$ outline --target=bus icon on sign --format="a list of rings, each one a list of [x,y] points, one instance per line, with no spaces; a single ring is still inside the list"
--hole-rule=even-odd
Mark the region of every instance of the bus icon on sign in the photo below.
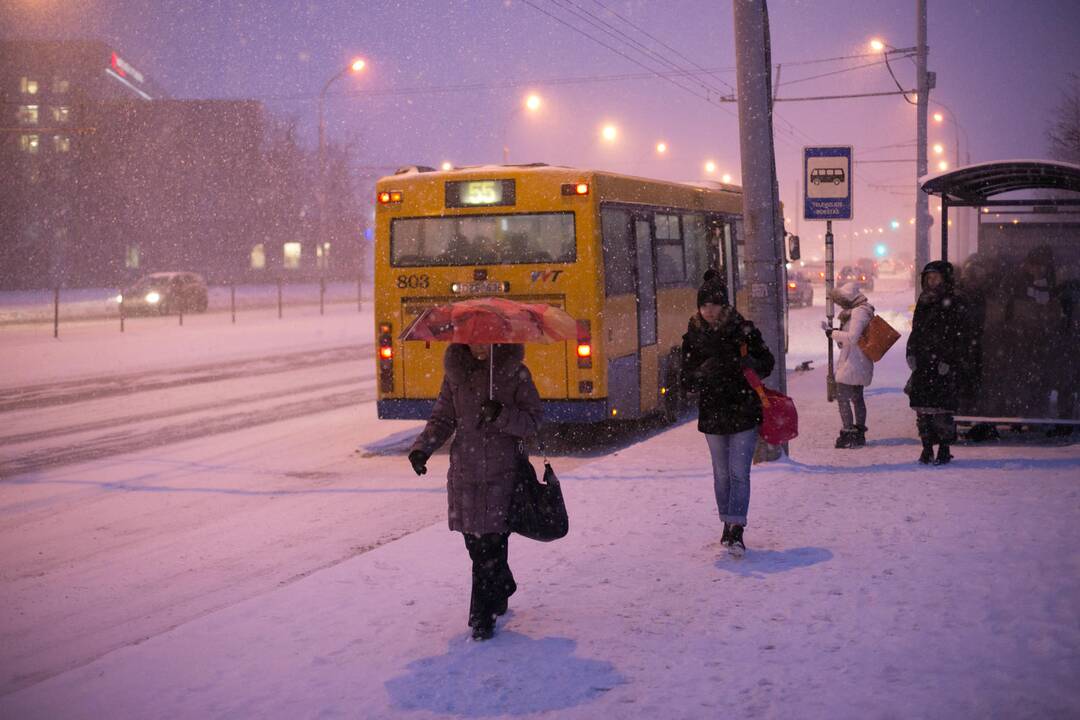
[[[811,171],[810,176],[811,183],[818,185],[825,183],[830,183],[838,185],[845,181],[845,172],[843,168],[816,168]]]

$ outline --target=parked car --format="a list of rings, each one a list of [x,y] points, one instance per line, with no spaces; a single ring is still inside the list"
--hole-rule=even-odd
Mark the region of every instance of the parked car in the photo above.
[[[807,278],[811,283],[818,284],[825,284],[825,263],[804,263],[799,269]]]
[[[849,266],[844,266],[837,275],[835,282],[836,286],[849,282],[853,282],[857,284],[861,290],[868,291],[872,291],[874,287],[874,276],[860,268]]]
[[[787,284],[787,295],[789,307],[807,307],[813,304],[814,291],[810,279],[805,272],[799,271],[792,271],[788,273]]]
[[[147,275],[122,292],[118,299],[124,313],[129,315],[151,313],[162,315],[181,312],[205,312],[208,306],[208,289],[204,280],[200,275],[190,272],[161,272]]]

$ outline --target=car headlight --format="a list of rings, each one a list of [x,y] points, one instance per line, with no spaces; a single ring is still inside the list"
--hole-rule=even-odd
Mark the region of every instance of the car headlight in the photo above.
[[[146,294],[145,299],[148,303],[152,304],[156,304],[160,301],[161,297],[159,293],[155,291],[152,291]]]

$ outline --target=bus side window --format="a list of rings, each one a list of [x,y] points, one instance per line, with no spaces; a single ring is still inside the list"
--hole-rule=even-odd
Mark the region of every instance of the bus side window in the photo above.
[[[685,247],[686,277],[690,284],[696,286],[701,283],[705,270],[710,267],[709,248],[709,234],[705,216],[697,213],[682,215],[683,232]]]
[[[680,283],[686,280],[684,240],[678,215],[666,214],[658,212],[654,214],[655,239],[656,275],[657,282],[665,284]]]
[[[636,246],[633,241],[630,228],[630,216],[628,211],[616,208],[602,208],[601,213],[602,239],[606,295],[610,296],[624,294],[631,294],[635,292],[635,282],[634,269],[636,254]]]

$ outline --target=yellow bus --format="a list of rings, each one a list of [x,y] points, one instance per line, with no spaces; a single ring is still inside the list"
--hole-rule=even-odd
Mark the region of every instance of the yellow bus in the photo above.
[[[540,165],[466,167],[443,172],[411,166],[378,181],[375,234],[375,317],[379,418],[427,419],[442,382],[445,344],[398,340],[400,334],[425,308],[471,297],[498,295],[526,302],[545,302],[561,308],[579,321],[577,342],[526,345],[526,363],[533,374],[549,422],[580,423],[637,418],[659,412],[675,418],[684,402],[678,388],[679,350],[689,317],[696,311],[696,290],[707,267],[717,267],[725,274],[735,305],[745,300],[739,285],[741,189],[731,185],[704,187],[597,171]]]

